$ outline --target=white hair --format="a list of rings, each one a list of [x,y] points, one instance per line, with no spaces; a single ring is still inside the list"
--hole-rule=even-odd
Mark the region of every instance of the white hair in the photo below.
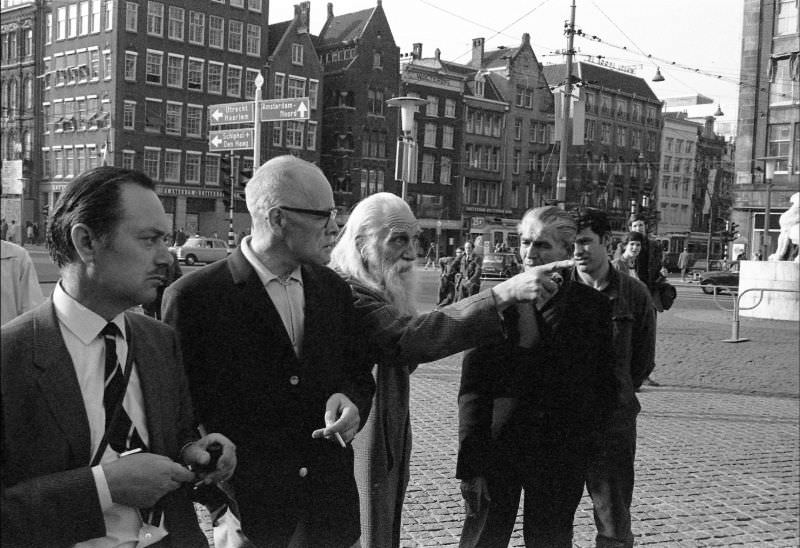
[[[384,264],[377,247],[380,233],[386,229],[406,230],[412,238],[418,229],[418,224],[408,204],[395,194],[380,192],[372,195],[360,201],[351,212],[332,252],[330,266],[347,278],[352,278],[382,293],[403,313],[416,314],[416,307],[412,297],[415,281],[413,269],[402,272],[394,265]]]

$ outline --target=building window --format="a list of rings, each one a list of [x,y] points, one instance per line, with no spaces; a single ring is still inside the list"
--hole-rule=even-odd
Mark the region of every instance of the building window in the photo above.
[[[768,146],[767,155],[773,157],[783,157],[776,161],[775,170],[776,173],[788,173],[788,166],[791,141],[791,124],[772,124],[768,126]]]
[[[219,168],[220,162],[219,155],[213,154],[207,154],[205,164],[205,183],[208,185],[219,185]]]
[[[68,7],[67,36],[71,38],[77,36],[78,26],[78,4],[73,4]]]
[[[368,114],[370,114],[382,116],[384,113],[383,109],[384,103],[384,95],[382,91],[370,89],[368,92]]]
[[[440,178],[439,180],[440,184],[451,184],[451,178],[452,162],[450,158],[442,156],[440,160]]]
[[[519,149],[515,149],[513,153],[512,168],[512,174],[520,174],[521,158],[521,152]]]
[[[143,157],[143,171],[148,177],[154,180],[160,180],[160,149],[145,147]]]
[[[514,122],[514,139],[517,140],[521,140],[522,136],[522,130],[523,120],[520,118],[516,118]]]
[[[316,150],[317,128],[317,122],[309,121],[307,125],[306,132],[306,150]]]
[[[189,42],[193,44],[203,45],[205,41],[205,14],[201,12],[191,11],[189,13]],[[222,48],[221,42],[218,48]]]
[[[439,98],[436,96],[427,95],[428,104],[426,106],[426,110],[425,112],[426,116],[434,117],[438,116]]]
[[[616,129],[616,142],[617,146],[624,147],[626,146],[626,128],[619,126]]]
[[[78,35],[83,36],[87,35],[89,31],[89,4],[88,0],[85,0],[80,3],[79,8],[78,31]]]
[[[285,75],[281,73],[275,73],[274,75],[273,98],[284,98],[284,93]]]
[[[188,62],[187,77],[187,89],[194,91],[203,91],[203,81],[204,61],[200,59],[196,59],[190,58]]]
[[[114,0],[106,0],[105,7],[105,30],[109,31],[113,30],[113,21],[114,23],[113,12]],[[99,17],[98,20],[99,23]]]
[[[208,93],[221,95],[223,90],[223,84],[222,80],[223,76],[223,64],[209,61],[208,70]]]
[[[483,97],[484,95],[484,81],[482,80],[475,80],[474,85],[474,93],[476,97]]]
[[[135,159],[136,155],[135,151],[125,149],[122,153],[122,163],[121,168],[131,170],[135,169]]]
[[[595,141],[596,124],[596,120],[586,120],[585,125],[585,135],[584,137],[586,141]]]
[[[443,126],[442,143],[442,147],[444,148],[453,149],[454,134],[454,130],[453,126]]]
[[[794,34],[798,32],[798,5],[797,0],[778,0],[777,5],[776,35]]]
[[[202,133],[202,124],[204,109],[201,105],[187,105],[186,132],[186,137],[200,137]]]
[[[163,53],[151,50],[147,50],[146,59],[146,82],[150,84],[156,84],[160,85],[162,82],[162,73]]]
[[[302,78],[293,76],[289,76],[287,90],[287,97],[292,98],[301,97],[305,97],[305,78]]]
[[[145,103],[145,129],[152,132],[153,131],[160,132],[163,124],[162,105],[160,100],[147,99]]]
[[[245,74],[245,84],[244,89],[245,99],[251,100],[255,99],[255,80],[259,70],[247,68]]]
[[[470,107],[465,107],[466,129],[465,128],[466,133],[470,133],[470,134],[474,132],[475,114],[475,110],[468,108]]]
[[[454,99],[446,98],[445,101],[445,111],[444,115],[447,117],[454,118],[456,115],[456,103]]]
[[[177,150],[168,150],[170,149],[164,151],[164,181],[171,182],[180,182],[181,151]]]
[[[436,139],[437,129],[435,124],[431,123],[426,123],[424,127],[425,128],[424,135],[424,146],[429,147],[436,147]]]
[[[382,53],[380,52],[374,52],[373,55],[373,68],[382,68]]]
[[[47,13],[45,23],[45,44],[48,45],[52,43],[53,29],[53,13]]]
[[[421,181],[427,183],[434,183],[435,158],[433,154],[425,153],[427,154],[423,154],[422,165],[421,177]]]
[[[183,107],[181,103],[176,103],[168,102],[166,109],[166,133],[176,135],[180,135],[181,131],[181,127]]]
[[[516,95],[516,106],[527,108],[533,108],[532,96],[533,98],[533,89],[522,86],[517,86]]]
[[[168,37],[173,40],[180,41],[184,41],[184,30],[185,12],[183,8],[173,6],[169,6],[168,13]]]
[[[136,102],[127,100],[124,102],[123,119],[123,128],[132,130],[135,129],[135,118]]]
[[[243,28],[243,24],[241,21],[233,20],[229,20],[228,37],[228,50],[234,52],[242,52]]]
[[[249,24],[247,25],[246,54],[253,56],[260,56],[261,40],[261,27],[257,25]]]
[[[187,150],[185,164],[185,180],[187,183],[200,184],[200,179],[201,162],[202,156],[200,152],[188,152]]]
[[[127,51],[125,52],[124,67],[124,79],[127,81],[136,81],[136,74],[138,54],[135,52]]]
[[[221,17],[210,15],[209,18],[209,47],[217,49],[224,49],[224,19]]]
[[[316,109],[318,105],[318,96],[319,84],[318,80],[311,80],[311,78],[308,82],[308,93],[309,99],[310,109]],[[382,98],[382,92],[381,95]]]
[[[183,85],[184,59],[182,55],[168,54],[167,77],[167,86],[172,87],[181,88]]]
[[[303,122],[289,121],[286,124],[286,148],[302,148],[303,144]]]
[[[606,123],[601,123],[601,144],[611,144],[611,126]]]
[[[242,68],[238,66],[228,65],[227,74],[227,88],[226,92],[228,96],[235,97],[241,97],[242,72]]]
[[[95,81],[99,80],[99,69],[100,63],[99,56],[99,52],[96,48],[89,51],[90,60],[89,73],[91,80]]]
[[[302,66],[303,64],[304,49],[302,44],[293,43],[291,53],[292,64]]]
[[[159,36],[163,36],[164,5],[160,2],[148,1],[147,24],[147,33],[150,35]]]
[[[262,12],[262,0],[248,0],[248,10],[260,13]]]
[[[771,59],[770,72],[770,104],[792,103],[800,100],[800,81],[798,81],[798,70],[796,67],[793,75],[791,57],[776,59]],[[800,64],[800,59],[795,59],[795,64]]]
[[[274,122],[272,125],[272,144],[275,146],[282,146],[282,123],[278,122]]]

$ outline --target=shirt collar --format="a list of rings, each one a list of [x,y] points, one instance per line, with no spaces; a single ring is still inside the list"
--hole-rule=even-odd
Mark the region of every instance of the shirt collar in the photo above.
[[[90,344],[97,337],[108,322],[102,317],[81,304],[67,293],[59,282],[55,287],[53,294],[53,301],[57,316],[60,322],[85,345]],[[123,311],[112,319],[112,323],[116,324],[122,334],[123,338],[127,338]]]
[[[242,252],[245,258],[248,262],[253,267],[262,283],[266,287],[271,281],[285,282],[280,277],[270,271],[261,261],[252,249],[250,244],[252,236],[246,236],[242,241],[241,246]],[[301,268],[299,264],[290,274],[288,278],[297,282],[303,287]]]

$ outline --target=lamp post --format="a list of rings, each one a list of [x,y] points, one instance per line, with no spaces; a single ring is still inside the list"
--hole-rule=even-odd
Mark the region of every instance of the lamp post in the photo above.
[[[773,183],[773,179],[778,160],[784,157],[765,157],[758,159],[764,161],[765,166],[764,171],[764,180],[766,192],[764,230],[762,241],[763,252],[762,253],[762,259],[766,261],[769,256],[771,248],[770,220],[771,212],[771,194]]]
[[[261,145],[261,129],[262,124],[260,120],[260,110],[261,92],[264,82],[264,78],[260,71],[259,71],[254,80],[255,89],[254,100],[254,134],[253,157],[253,168],[255,172],[261,165],[260,159]]]
[[[399,107],[401,111],[401,126],[402,134],[399,139],[396,157],[395,178],[402,181],[401,196],[404,202],[407,198],[407,185],[416,182],[417,163],[416,144],[414,138],[414,114],[419,106],[428,104],[427,100],[416,97],[405,96],[388,99],[385,103],[390,107]]]

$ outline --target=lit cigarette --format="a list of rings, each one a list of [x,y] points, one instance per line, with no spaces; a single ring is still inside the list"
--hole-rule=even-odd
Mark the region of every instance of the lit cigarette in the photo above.
[[[338,432],[335,432],[335,436],[341,447],[346,448],[347,446],[342,437]]]

